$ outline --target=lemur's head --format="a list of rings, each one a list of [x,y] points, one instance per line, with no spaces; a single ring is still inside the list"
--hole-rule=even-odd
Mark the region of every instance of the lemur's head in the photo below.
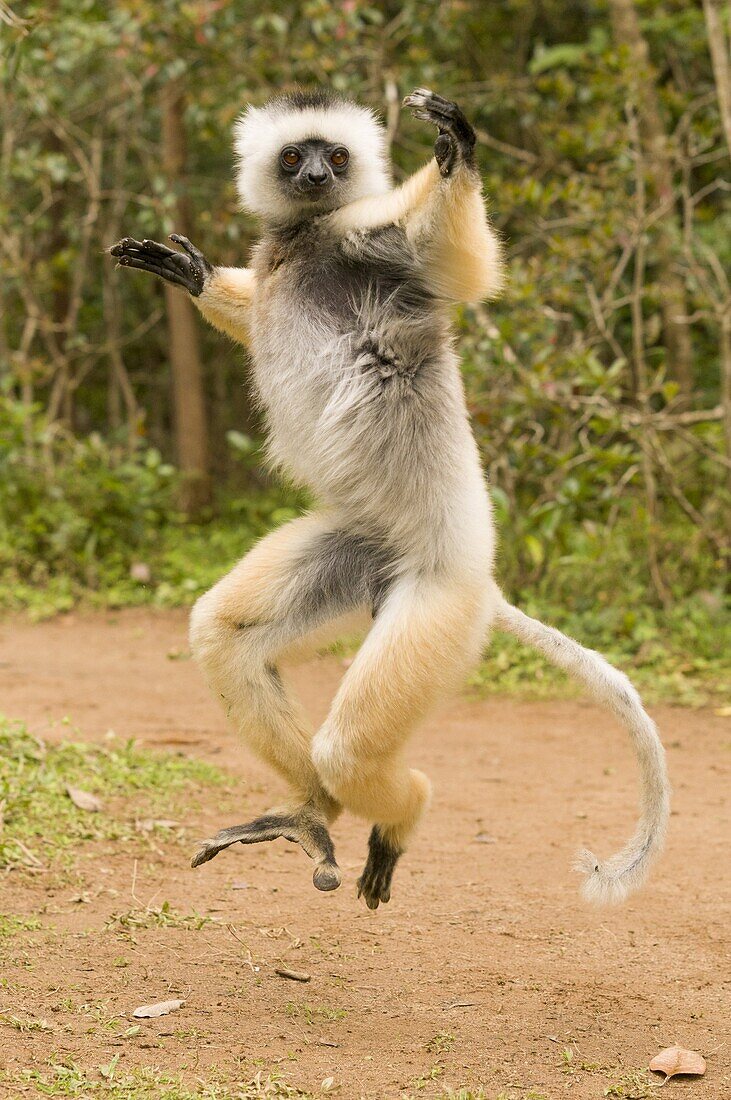
[[[297,92],[279,97],[260,108],[248,107],[237,121],[235,128],[235,150],[239,159],[237,186],[244,207],[272,222],[287,222],[335,209],[361,197],[383,193],[391,187],[385,130],[373,112],[325,91],[312,92]]]

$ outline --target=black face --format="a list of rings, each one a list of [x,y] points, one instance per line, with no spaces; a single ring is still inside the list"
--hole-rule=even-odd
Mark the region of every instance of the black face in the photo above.
[[[279,160],[280,176],[287,181],[299,196],[307,200],[317,201],[331,194],[336,187],[339,180],[347,175],[349,160],[348,150],[342,145],[328,143],[321,139],[311,138],[295,144],[289,144],[280,151]]]

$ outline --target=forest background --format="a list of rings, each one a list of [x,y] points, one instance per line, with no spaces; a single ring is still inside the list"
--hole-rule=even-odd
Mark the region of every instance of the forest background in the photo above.
[[[510,281],[500,302],[455,311],[469,404],[501,528],[500,579],[512,598],[631,668],[649,695],[686,703],[721,702],[728,685],[731,480],[731,79],[729,5],[716,0],[564,0],[427,0],[372,4],[356,0],[254,3],[249,0],[63,0],[14,6],[0,0],[2,71],[0,79],[0,608],[43,616],[85,605],[187,604],[218,578],[260,535],[308,505],[304,495],[269,479],[261,464],[262,427],[246,383],[245,352],[203,326],[183,293],[116,268],[104,250],[122,235],[163,239],[171,231],[186,233],[216,264],[243,264],[258,229],[238,208],[233,182],[232,125],[241,108],[297,83],[327,85],[376,107],[385,119],[399,180],[429,158],[433,134],[399,110],[402,95],[422,84],[460,102],[480,133],[478,156],[494,221],[506,243]],[[500,639],[474,681],[486,690],[554,691],[555,681],[537,659]]]

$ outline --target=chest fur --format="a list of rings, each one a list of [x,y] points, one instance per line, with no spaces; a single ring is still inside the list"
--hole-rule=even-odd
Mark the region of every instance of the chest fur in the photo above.
[[[314,223],[268,234],[259,244],[255,258],[257,276],[264,300],[283,305],[286,310],[307,309],[327,327],[332,323],[348,329],[363,310],[378,306],[389,311],[414,313],[428,310],[430,296],[422,282],[419,266],[402,230],[392,226],[366,232],[356,231],[340,239],[334,239]]]

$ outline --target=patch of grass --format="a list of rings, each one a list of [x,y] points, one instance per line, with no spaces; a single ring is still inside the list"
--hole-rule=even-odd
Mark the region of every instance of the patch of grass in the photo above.
[[[429,1053],[438,1054],[450,1051],[453,1047],[456,1041],[456,1037],[452,1034],[441,1030],[426,1043],[426,1049]]]
[[[623,1100],[642,1100],[654,1094],[658,1087],[658,1083],[649,1080],[647,1072],[642,1070],[631,1070],[624,1073],[616,1080],[611,1083],[609,1087],[605,1089],[603,1095]]]
[[[52,1025],[44,1018],[28,1017],[30,1016],[20,1017],[12,1013],[0,1015],[0,1020],[8,1026],[22,1032],[48,1032],[54,1030]]]
[[[110,1100],[258,1100],[262,1098],[296,1098],[300,1100],[312,1100],[311,1095],[290,1085],[277,1074],[258,1074],[249,1081],[227,1083],[198,1079],[190,1083],[184,1082],[180,1075],[168,1075],[152,1065],[132,1072],[120,1069],[117,1055],[108,1063],[88,1070],[71,1061],[51,1064],[47,1071],[25,1070],[11,1079],[9,1075],[0,1073],[0,1083],[21,1086],[27,1091],[29,1084],[33,1086],[37,1095],[65,1097],[101,1097]]]
[[[212,918],[195,913],[183,914],[174,909],[166,900],[160,907],[134,909],[124,913],[112,915],[106,923],[104,928],[131,932],[138,929],[159,928],[179,928],[191,930],[198,930],[207,924],[212,922]]]
[[[16,916],[0,914],[0,938],[10,937],[22,931],[38,931],[42,926],[40,920],[34,917],[28,918],[21,918]]]
[[[443,1076],[445,1071],[444,1067],[437,1061],[428,1071],[421,1075],[414,1081],[412,1086],[416,1091],[420,1092],[426,1089],[429,1084]]]
[[[134,828],[134,803],[144,796],[145,817],[163,810],[168,814],[176,794],[184,791],[188,800],[192,789],[222,783],[223,775],[209,764],[181,756],[153,753],[128,742],[104,746],[67,742],[51,745],[31,735],[22,723],[0,718],[0,803],[3,807],[4,827],[0,837],[0,869],[23,867],[32,869],[51,864],[68,866],[73,860],[73,850],[89,840],[141,840]],[[101,797],[102,811],[94,814],[76,807],[65,790],[69,784]],[[115,811],[112,804],[121,797],[133,803],[122,811]]]
[[[348,1016],[346,1010],[331,1008],[323,1005],[315,1006],[308,1003],[302,1003],[288,1002],[284,1007],[285,1015],[289,1018],[301,1018],[310,1026],[317,1021],[335,1021],[344,1019]]]

